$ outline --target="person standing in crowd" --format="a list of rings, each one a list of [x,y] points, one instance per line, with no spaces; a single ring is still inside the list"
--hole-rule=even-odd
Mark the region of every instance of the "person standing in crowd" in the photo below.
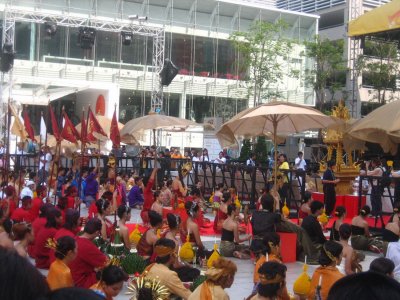
[[[100,234],[102,224],[100,220],[96,218],[91,218],[86,224],[84,228],[84,233],[76,238],[76,243],[78,251],[77,256],[70,265],[71,272],[74,283],[76,287],[90,288],[94,284],[96,283],[96,270],[102,268],[108,262],[107,256],[100,251],[92,241]]]
[[[224,154],[221,150],[221,152],[219,152],[219,156],[214,160],[214,163],[223,164],[227,163],[226,162],[226,157],[225,159]]]
[[[253,153],[252,152],[249,156],[249,157],[246,162],[246,166],[249,167],[255,167],[256,165],[256,161],[255,163],[256,157],[257,156]]]
[[[43,146],[42,148],[42,152],[39,159],[39,172],[38,170],[39,180],[40,184],[44,184],[47,183],[47,179],[49,175],[51,161],[52,159],[52,155],[51,155],[49,146]]]
[[[298,153],[298,157],[295,160],[295,166],[296,170],[300,170],[305,171],[306,169],[307,164],[303,156],[303,152],[299,151]]]
[[[190,290],[185,287],[175,271],[170,270],[170,268],[173,264],[175,260],[175,248],[176,246],[174,241],[166,238],[161,238],[154,244],[154,251],[156,258],[156,262],[150,265],[146,268],[144,272],[146,278],[155,279],[159,280],[161,284],[165,286],[169,291],[173,295],[180,297],[185,300],[187,300],[191,294]]]
[[[208,151],[205,147],[202,152],[202,154],[200,158],[200,161],[203,162],[209,162],[210,160],[209,156]]]
[[[95,201],[97,199],[97,195],[99,188],[99,184],[97,180],[97,175],[98,168],[96,167],[89,170],[89,174],[86,179],[85,181],[85,185],[84,196],[85,196],[84,201],[86,205],[86,207],[90,207],[91,203]]]
[[[336,164],[333,160],[327,162],[327,168],[323,175],[322,181],[323,185],[324,199],[326,213],[329,217],[331,215],[335,207],[336,201],[336,192],[335,188],[336,184],[341,180],[337,179],[336,178],[334,172],[334,168]]]
[[[371,198],[372,215],[376,217],[382,213],[382,195],[381,182],[377,179],[373,179],[369,182],[371,182],[371,195],[370,200]],[[384,170],[379,159],[376,158],[372,160],[371,165],[370,162],[366,162],[367,174],[367,176],[382,177],[384,173]],[[372,170],[369,170],[370,164],[372,168]]]

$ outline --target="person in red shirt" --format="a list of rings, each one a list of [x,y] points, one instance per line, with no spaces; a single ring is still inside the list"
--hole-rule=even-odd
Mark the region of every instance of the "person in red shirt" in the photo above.
[[[11,219],[16,222],[23,222],[32,223],[33,219],[30,210],[32,203],[32,198],[29,196],[24,196],[21,201],[22,205],[22,206],[14,210],[14,211],[11,216]]]
[[[35,243],[35,263],[37,268],[48,269],[50,265],[50,249],[47,245],[49,239],[53,239],[57,232],[57,228],[62,224],[62,214],[58,209],[54,208],[49,208],[46,213],[46,219],[47,221],[45,227],[41,229],[37,236]]]
[[[28,253],[30,257],[34,258],[36,257],[35,252],[35,247],[34,245],[40,231],[44,228],[47,221],[46,217],[47,213],[47,210],[54,207],[51,203],[46,203],[40,207],[40,212],[39,217],[34,220],[32,224],[32,229],[34,236],[34,240],[28,247]]]
[[[16,191],[14,187],[9,185],[5,188],[4,192],[6,196],[6,198],[5,199],[1,201],[1,206],[0,208],[5,212],[4,216],[7,217],[11,216],[14,211],[17,207],[18,199],[16,195]]]
[[[79,222],[80,218],[80,214],[78,210],[70,209],[68,208],[65,213],[65,222],[61,228],[57,231],[54,237],[54,240],[58,240],[60,238],[64,236],[68,236],[73,238],[75,239],[78,232]],[[55,256],[54,249],[50,249],[50,261],[51,263],[55,260]]]
[[[65,197],[67,197],[67,208],[74,209],[76,205],[76,204],[75,200],[78,194],[78,191],[76,187],[74,186],[70,186],[66,189],[65,193]]]
[[[39,186],[41,185],[37,186],[36,191],[37,197],[32,200],[32,205],[30,211],[30,212],[34,221],[37,217],[38,219],[40,207],[44,204],[43,201],[47,194],[47,189],[44,185]]]
[[[92,241],[95,237],[99,236],[102,225],[101,221],[97,218],[92,218],[86,223],[83,235],[76,238],[77,247],[78,251],[77,256],[70,266],[72,277],[76,287],[90,288],[94,284],[96,283],[96,270],[105,266],[108,261],[107,257],[100,251]]]
[[[144,201],[141,213],[140,214],[144,224],[148,224],[149,222],[148,212],[149,212],[154,202],[154,194],[153,196],[152,188],[154,184],[155,176],[156,174],[158,169],[155,167],[152,172],[145,188],[143,193]]]

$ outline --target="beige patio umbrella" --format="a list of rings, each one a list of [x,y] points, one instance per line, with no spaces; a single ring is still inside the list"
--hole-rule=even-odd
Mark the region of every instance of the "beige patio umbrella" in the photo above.
[[[335,123],[339,123],[342,121],[326,115],[315,109],[306,106],[285,102],[278,101],[260,105],[256,107],[250,108],[238,114],[229,121],[224,123],[216,135],[221,144],[225,146],[236,143],[236,136],[251,137],[271,135],[274,142],[274,159],[277,160],[277,140],[278,136],[287,136],[287,135],[313,129],[325,128]],[[277,174],[276,163],[274,173]],[[276,184],[276,175],[275,177],[275,186]]]
[[[184,119],[160,114],[151,113],[151,114],[141,117],[133,119],[127,122],[124,126],[120,132],[122,139],[128,139],[133,137],[134,139],[139,140],[141,134],[143,134],[145,130],[153,130],[162,129],[168,131],[183,131],[191,126],[202,126],[202,125],[189,120]]]
[[[376,109],[359,121],[354,124],[348,132],[351,137],[361,140],[379,144],[382,148],[384,152],[389,152],[393,155],[397,153],[398,145],[400,142],[400,100],[394,101],[384,105]]]
[[[80,144],[75,144],[70,142],[63,139],[60,144],[61,148],[60,150],[61,154],[62,154],[68,157],[71,157],[73,153],[79,149],[80,149]],[[47,134],[47,146],[49,146],[51,150],[55,151],[57,143],[57,139],[53,136],[55,135]],[[35,138],[38,142],[40,140],[40,136],[35,136]],[[43,146],[46,142],[42,140],[42,141]]]

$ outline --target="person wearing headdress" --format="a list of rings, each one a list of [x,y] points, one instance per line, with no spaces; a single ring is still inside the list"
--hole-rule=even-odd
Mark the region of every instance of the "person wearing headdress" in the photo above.
[[[309,300],[314,300],[316,296],[316,290],[319,285],[320,287],[320,293],[321,299],[326,299],[333,284],[344,276],[338,269],[337,266],[341,264],[343,246],[335,241],[327,241],[322,247],[319,259],[320,266],[314,271],[311,281],[311,288],[308,297]]]
[[[76,244],[75,239],[69,236],[64,236],[58,239],[57,238],[55,245],[51,246],[55,248],[55,255],[56,259],[50,266],[49,272],[47,277],[47,281],[50,289],[53,290],[69,287],[73,287],[74,285],[70,269],[68,265],[76,258],[77,252]]]
[[[231,261],[221,257],[213,262],[212,267],[207,270],[205,274],[207,278],[202,284],[197,287],[189,298],[189,300],[228,300],[230,299],[228,295],[224,290],[226,288],[230,288],[233,283],[235,274],[237,271],[237,267],[235,263]]]
[[[290,299],[287,294],[286,281],[286,273],[287,269],[286,266],[279,262],[275,261],[270,261],[262,264],[258,270],[260,281],[257,287],[257,294],[251,297],[250,300],[275,299]]]
[[[191,291],[185,287],[175,271],[169,270],[175,260],[176,254],[175,248],[176,246],[174,241],[166,238],[160,238],[155,244],[154,251],[156,258],[156,262],[148,266],[145,270],[143,274],[144,278],[155,279],[157,280],[169,290],[170,294],[175,295],[184,299],[185,300],[190,299]]]

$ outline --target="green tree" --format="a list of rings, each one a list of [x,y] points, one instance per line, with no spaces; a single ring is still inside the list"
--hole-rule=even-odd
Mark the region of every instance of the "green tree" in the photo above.
[[[241,150],[239,160],[247,160],[252,152],[251,148],[252,146],[251,140],[249,139],[244,139],[243,141]]]
[[[245,81],[248,89],[249,97],[253,96],[253,102],[254,106],[263,102],[264,99],[268,101],[272,98],[282,96],[277,87],[282,81],[285,75],[294,77],[299,75],[296,71],[288,69],[285,63],[292,48],[292,42],[288,39],[284,38],[281,33],[287,28],[287,24],[280,19],[277,23],[273,23],[262,21],[257,21],[253,23],[248,31],[244,32],[237,31],[231,34],[230,38],[235,48],[241,55],[244,61],[244,65],[248,67],[248,73]]]
[[[384,104],[388,101],[393,100],[393,96],[389,99],[387,92],[397,90],[396,83],[396,76],[398,76],[400,72],[400,60],[397,54],[397,44],[379,40],[368,40],[370,41],[365,41],[364,54],[358,57],[356,67],[357,69],[363,77],[363,85],[372,86],[376,91],[374,97],[380,104]]]
[[[303,55],[314,60],[314,66],[310,69],[306,69],[305,76],[306,83],[311,85],[316,95],[316,105],[319,110],[323,111],[326,100],[326,90],[330,89],[333,93],[346,84],[341,83],[341,78],[340,74],[344,72],[346,68],[343,58],[343,50],[344,44],[343,40],[333,41],[323,39],[319,36],[316,36],[314,41],[308,41],[304,42],[306,48]]]

